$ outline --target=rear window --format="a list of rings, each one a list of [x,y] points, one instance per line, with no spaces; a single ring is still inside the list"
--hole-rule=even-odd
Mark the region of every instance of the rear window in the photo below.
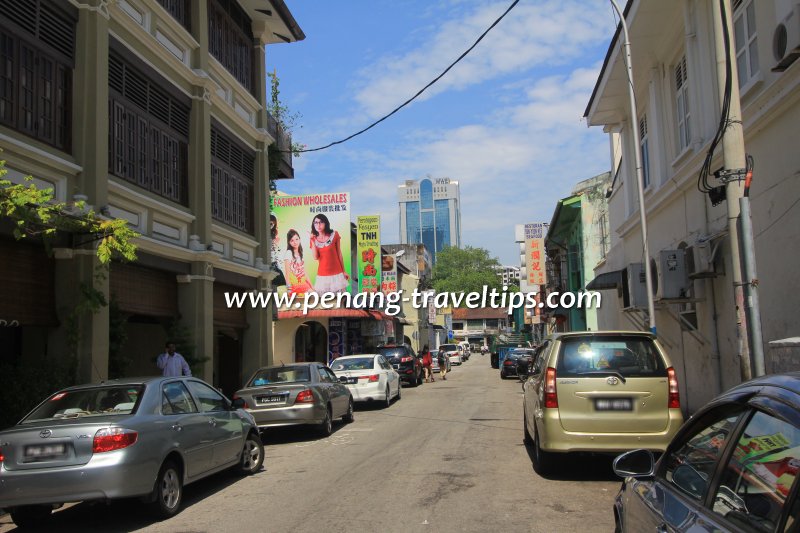
[[[255,374],[248,386],[259,386],[277,383],[285,383],[310,382],[310,374],[308,366],[281,366],[262,369]]]
[[[24,419],[22,423],[34,422],[39,420],[81,418],[93,416],[116,415],[130,414],[135,412],[144,389],[144,385],[138,384],[137,385],[109,386],[58,392],[40,405]]]
[[[333,371],[354,370],[370,370],[374,368],[374,357],[365,357],[363,358],[341,359],[336,360],[331,364],[331,368]]]
[[[408,351],[405,347],[401,346],[396,346],[394,347],[380,347],[377,349],[378,353],[385,356],[390,358],[400,356],[410,355]]]
[[[562,339],[557,366],[557,376],[562,377],[574,377],[595,374],[605,374],[612,371],[627,377],[667,377],[666,367],[662,358],[651,338],[639,336],[618,336],[612,337],[589,336],[585,337],[571,337]]]
[[[440,349],[446,351],[457,351],[458,347],[454,344],[442,344],[441,346],[440,344]]]

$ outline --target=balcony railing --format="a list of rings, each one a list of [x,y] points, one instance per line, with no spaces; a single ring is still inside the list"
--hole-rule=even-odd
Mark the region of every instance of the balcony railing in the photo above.
[[[291,150],[292,144],[291,136],[285,132],[273,115],[267,112],[267,129],[270,134],[276,141],[272,148],[278,151],[271,150],[272,153],[277,153],[277,168],[273,169],[272,155],[270,162],[271,171],[275,170],[275,175],[269,177],[272,179],[294,179],[292,160],[292,154]]]

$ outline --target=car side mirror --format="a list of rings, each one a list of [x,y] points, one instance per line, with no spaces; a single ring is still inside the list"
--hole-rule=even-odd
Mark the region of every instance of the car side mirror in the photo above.
[[[655,466],[655,461],[653,453],[649,450],[641,449],[637,449],[619,455],[613,462],[613,469],[615,474],[620,477],[648,478],[654,476]]]
[[[346,377],[340,377],[339,380],[340,383],[346,383],[348,380],[348,378]]]
[[[245,408],[246,404],[245,400],[239,397],[235,397],[231,402],[231,405],[232,409],[241,409]]]

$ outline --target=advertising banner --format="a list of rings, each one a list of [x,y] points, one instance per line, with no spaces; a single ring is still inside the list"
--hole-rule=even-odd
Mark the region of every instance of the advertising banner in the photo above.
[[[344,332],[345,330],[344,319],[338,318],[331,318],[329,321],[329,331],[328,336],[329,343],[328,365],[334,360],[344,354]]]
[[[358,273],[358,292],[378,292],[381,288],[381,271],[380,220],[380,215],[357,216],[357,251]]]
[[[546,258],[545,254],[544,241],[546,225],[543,223],[532,223],[530,224],[525,224],[524,230],[525,244],[525,262],[527,277],[527,283],[543,285],[547,283],[546,274]]]
[[[381,271],[381,289],[383,293],[393,292],[399,290],[397,283],[397,259],[395,254],[383,254],[381,264],[382,266]]]
[[[288,290],[301,295],[313,290],[319,293],[334,292],[348,292],[351,286],[351,241],[349,193],[294,195],[270,195],[270,210],[275,219],[272,229],[273,261],[278,261],[286,280],[286,287],[280,287],[279,291]]]

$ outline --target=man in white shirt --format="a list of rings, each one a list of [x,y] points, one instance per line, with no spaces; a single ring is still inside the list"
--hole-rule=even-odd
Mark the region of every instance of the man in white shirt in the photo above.
[[[182,376],[192,376],[191,371],[188,364],[181,354],[177,353],[175,344],[171,342],[167,342],[165,346],[166,352],[159,355],[157,359],[157,366],[163,371],[163,375],[167,377]]]

